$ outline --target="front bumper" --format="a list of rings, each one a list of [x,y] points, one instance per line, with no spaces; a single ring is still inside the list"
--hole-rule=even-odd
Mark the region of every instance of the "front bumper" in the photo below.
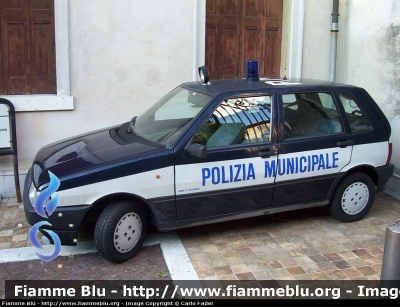
[[[78,233],[83,220],[91,206],[89,205],[81,205],[58,207],[56,209],[48,218],[44,218],[36,213],[34,208],[29,199],[29,188],[31,183],[30,172],[28,172],[23,193],[23,200],[25,216],[28,223],[32,226],[41,221],[45,221],[51,224],[51,226],[46,225],[39,227],[39,231],[48,238],[51,243],[53,241],[47,232],[43,232],[42,229],[50,229],[58,235],[62,245],[66,245],[73,246],[77,244]]]
[[[43,226],[39,229],[43,235],[45,235],[53,244],[52,239],[47,232],[42,232],[41,229],[49,229],[56,233],[60,240],[62,245],[73,246],[77,244],[77,239],[79,230],[83,220],[90,207],[89,205],[85,205],[62,207],[56,209],[47,219],[42,217],[35,212],[34,207],[30,204],[29,199],[24,198],[24,209],[27,222],[31,225],[38,223],[36,222],[46,221],[52,225],[50,226]]]

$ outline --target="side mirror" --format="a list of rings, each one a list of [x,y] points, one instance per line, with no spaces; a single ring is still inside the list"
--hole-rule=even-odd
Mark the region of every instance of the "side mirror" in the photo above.
[[[191,155],[202,158],[206,158],[207,156],[207,147],[204,145],[199,144],[197,143],[193,143],[189,142],[185,148],[185,153],[191,154]]]
[[[202,66],[198,68],[199,75],[200,79],[201,80],[203,84],[207,85],[209,80],[209,74],[208,70],[206,66]]]

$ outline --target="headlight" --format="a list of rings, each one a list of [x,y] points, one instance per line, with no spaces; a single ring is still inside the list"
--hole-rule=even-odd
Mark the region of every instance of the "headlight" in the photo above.
[[[32,172],[33,178],[32,178],[35,185],[36,186],[38,186],[39,175],[40,175],[43,170],[43,169],[40,165],[39,166],[36,162],[33,166]]]
[[[33,207],[35,206],[35,203],[37,198],[40,193],[40,191],[36,190],[36,189],[33,183],[31,183],[29,190],[29,198],[30,202]]]
[[[29,199],[31,203],[32,206],[35,207],[35,204],[38,197],[45,187],[48,185],[42,186],[41,190],[37,190],[32,182],[29,189]],[[44,205],[46,205],[51,198],[50,196],[50,198],[46,200]]]

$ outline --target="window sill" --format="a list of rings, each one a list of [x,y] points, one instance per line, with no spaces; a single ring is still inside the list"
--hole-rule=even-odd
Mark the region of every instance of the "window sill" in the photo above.
[[[31,111],[48,111],[69,110],[74,110],[73,101],[73,96],[65,95],[61,96],[49,94],[39,94],[37,95],[0,95],[0,97],[9,100],[13,104],[16,112]]]

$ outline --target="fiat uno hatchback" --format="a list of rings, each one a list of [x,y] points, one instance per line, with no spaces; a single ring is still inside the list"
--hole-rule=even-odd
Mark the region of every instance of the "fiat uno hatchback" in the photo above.
[[[373,204],[375,194],[382,191],[395,170],[391,160],[391,127],[386,117],[365,89],[356,86],[315,80],[280,80],[260,79],[257,75],[246,79],[208,80],[208,71],[204,66],[199,69],[202,81],[185,83],[172,90],[142,114],[125,123],[52,143],[39,150],[26,177],[23,200],[27,222],[32,225],[41,221],[49,222],[39,230],[54,244],[54,232],[63,245],[76,245],[79,230],[87,223],[94,222],[94,244],[105,259],[118,263],[128,260],[140,249],[150,224],[162,231],[325,205],[332,216],[344,222],[358,221],[367,214]],[[59,179],[59,187],[52,197],[59,202],[51,215],[41,216],[35,210],[36,201],[48,188],[52,178]],[[44,208],[49,211],[50,196]]]

